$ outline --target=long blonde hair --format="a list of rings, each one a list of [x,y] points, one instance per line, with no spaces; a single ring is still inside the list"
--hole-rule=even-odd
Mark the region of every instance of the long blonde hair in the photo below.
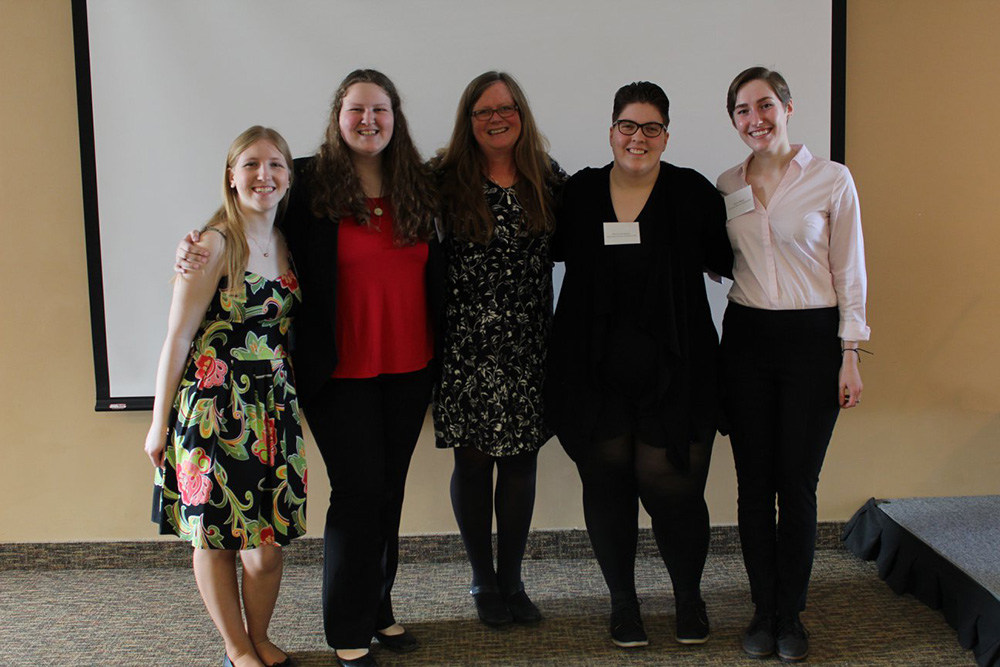
[[[236,167],[236,162],[240,155],[256,142],[262,140],[269,142],[283,155],[288,169],[289,187],[279,204],[275,222],[280,220],[287,206],[293,175],[293,159],[287,142],[276,130],[258,125],[254,125],[241,133],[232,143],[228,152],[222,186],[223,203],[208,221],[203,229],[214,228],[222,232],[226,241],[224,249],[225,274],[227,278],[226,292],[232,294],[242,288],[242,278],[247,266],[249,255],[249,249],[245,229],[245,219],[240,208],[236,189],[230,185],[230,171]]]
[[[486,169],[485,158],[474,137],[471,113],[475,104],[488,88],[499,81],[508,88],[520,114],[521,133],[514,147],[515,164],[522,180],[517,192],[525,211],[521,232],[533,236],[549,233],[554,227],[554,214],[550,187],[555,179],[546,140],[539,130],[528,105],[527,98],[514,78],[506,72],[491,71],[479,75],[468,84],[459,100],[453,132],[448,145],[434,161],[433,166],[442,173],[441,198],[445,211],[444,222],[445,230],[459,239],[487,243],[493,236],[493,215],[487,208],[482,190],[483,176]]]

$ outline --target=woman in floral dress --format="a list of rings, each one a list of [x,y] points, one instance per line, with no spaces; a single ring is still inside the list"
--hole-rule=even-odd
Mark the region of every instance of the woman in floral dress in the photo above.
[[[292,160],[287,144],[276,131],[255,125],[240,135],[229,148],[224,181],[224,203],[204,228],[199,244],[211,253],[204,270],[180,275],[175,283],[167,334],[158,365],[152,423],[143,446],[157,472],[153,518],[163,534],[174,534],[192,543],[194,576],[207,609],[225,643],[225,663],[238,666],[291,665],[290,659],[268,639],[267,631],[279,590],[282,568],[281,546],[306,533],[305,508],[306,468],[297,397],[287,356],[287,335],[300,294],[284,238],[273,224],[287,202]],[[242,587],[238,584],[235,559],[238,553],[243,565]]]
[[[546,153],[546,142],[538,130],[521,89],[509,74],[489,71],[472,80],[461,97],[451,141],[436,162],[444,210],[444,245],[447,275],[443,340],[442,375],[433,410],[437,447],[454,448],[455,467],[451,481],[452,504],[472,568],[472,590],[479,616],[486,625],[535,624],[542,618],[523,588],[521,566],[533,510],[538,449],[552,436],[543,421],[542,391],[546,344],[552,313],[552,263],[548,247],[554,223],[552,189],[566,177]],[[497,557],[494,565],[491,534],[494,510],[497,518]],[[493,483],[494,467],[498,471],[495,491]]]

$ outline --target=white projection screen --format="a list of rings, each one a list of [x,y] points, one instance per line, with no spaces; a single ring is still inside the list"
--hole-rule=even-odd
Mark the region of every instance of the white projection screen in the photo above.
[[[426,158],[448,141],[460,92],[473,77],[489,69],[507,70],[519,80],[555,157],[567,172],[611,161],[608,133],[614,91],[626,83],[645,79],[662,85],[671,100],[670,140],[663,159],[698,170],[710,179],[744,158],[747,150],[730,126],[724,107],[727,85],[740,70],[758,64],[778,69],[788,78],[796,105],[790,128],[792,142],[808,144],[813,153],[842,161],[846,0],[295,0],[173,0],[164,3],[129,0],[73,0],[85,216],[98,410],[150,409],[156,365],[166,328],[174,250],[184,232],[202,225],[219,204],[226,150],[234,137],[253,123],[275,127],[287,138],[296,156],[315,153],[325,130],[333,91],[345,74],[361,66],[381,70],[397,84],[414,138]],[[725,288],[711,284],[711,298],[718,318],[725,303]]]

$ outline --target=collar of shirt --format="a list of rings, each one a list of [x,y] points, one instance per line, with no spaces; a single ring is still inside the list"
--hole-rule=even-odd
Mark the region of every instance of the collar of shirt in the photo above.
[[[792,144],[791,147],[795,152],[792,162],[796,164],[800,170],[805,170],[808,164],[812,161],[813,157],[811,153],[804,144]],[[739,175],[746,184],[746,176],[748,165],[754,156],[752,152],[743,162],[739,167]]]

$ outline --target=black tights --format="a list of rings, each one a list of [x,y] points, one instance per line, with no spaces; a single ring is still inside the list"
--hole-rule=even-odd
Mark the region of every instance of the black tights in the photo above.
[[[506,593],[515,590],[521,585],[521,567],[534,506],[537,459],[537,450],[507,457],[494,457],[471,447],[461,447],[454,450],[455,465],[450,486],[453,509],[472,569],[472,586],[497,586]],[[497,556],[494,570],[492,535],[494,506],[497,520]],[[494,495],[493,475],[494,465],[498,471]]]
[[[700,582],[709,547],[709,516],[704,494],[715,432],[690,446],[690,470],[681,472],[667,460],[664,450],[638,441],[631,433],[595,443],[578,459],[577,464],[583,485],[583,504],[586,524],[593,548],[610,593],[613,605],[634,602],[636,596],[634,572],[638,530],[638,504],[640,500],[651,517],[653,534],[672,581],[675,599],[683,601],[700,597]]]

